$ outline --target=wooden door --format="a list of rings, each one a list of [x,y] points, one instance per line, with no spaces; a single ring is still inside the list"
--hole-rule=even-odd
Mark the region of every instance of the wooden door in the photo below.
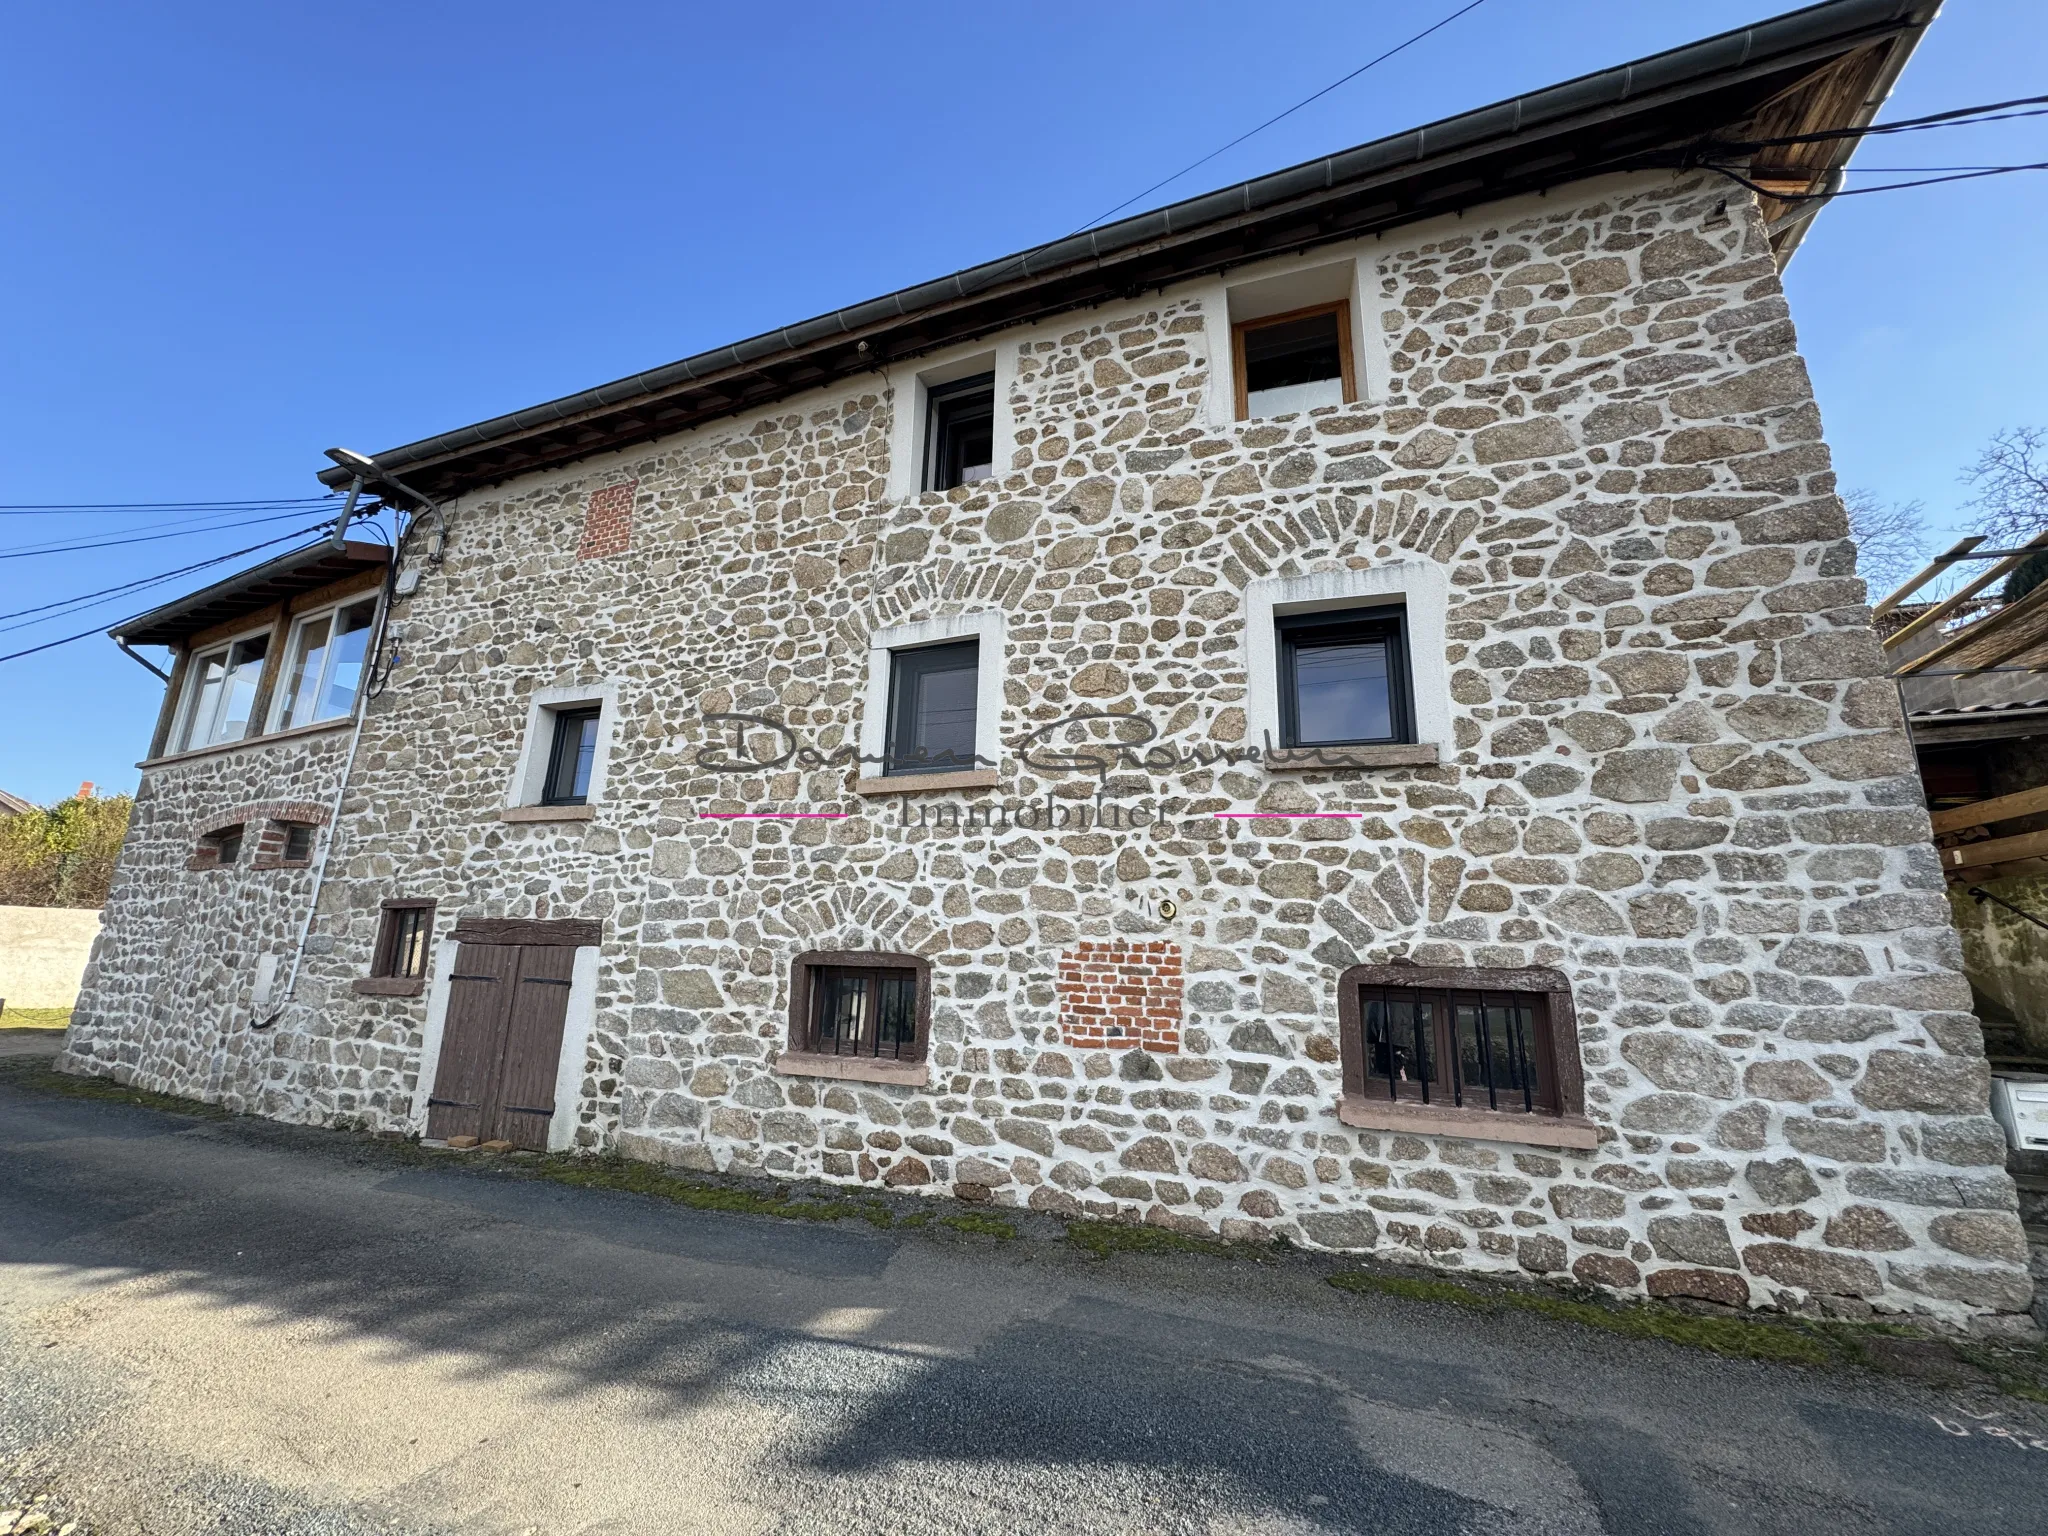
[[[575,948],[554,946],[527,946],[520,948],[517,980],[512,995],[502,1063],[494,1097],[495,1135],[520,1146],[544,1151],[555,1106],[555,1092]]]
[[[461,943],[452,974],[440,1059],[429,1105],[427,1135],[431,1140],[466,1135],[544,1151],[555,1105],[554,1096],[575,948],[564,946]]]

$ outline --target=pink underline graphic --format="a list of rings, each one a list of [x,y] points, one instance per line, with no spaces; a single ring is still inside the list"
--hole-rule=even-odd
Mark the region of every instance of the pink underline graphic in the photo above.
[[[698,819],[844,819],[851,813],[785,812],[731,812],[725,813],[701,812]]]
[[[1218,812],[1213,814],[1219,818],[1265,819],[1321,819],[1340,818],[1361,819],[1365,813],[1351,812],[1313,811],[1309,812]]]

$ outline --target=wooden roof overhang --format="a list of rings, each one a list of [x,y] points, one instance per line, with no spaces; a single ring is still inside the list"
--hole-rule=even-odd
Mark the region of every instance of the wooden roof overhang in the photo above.
[[[1318,159],[570,396],[385,451],[375,462],[407,485],[372,484],[388,500],[410,506],[407,486],[436,499],[676,433],[940,348],[1089,306],[1131,298],[1179,281],[1618,170],[1698,164],[1739,141],[1837,133],[1869,125],[1940,0],[1831,0],[1812,7]],[[1858,142],[1852,135],[1739,154],[1769,192],[1762,205],[1782,265]],[[349,471],[328,467],[319,478],[335,488],[348,484]]]
[[[229,577],[213,585],[125,621],[107,631],[116,642],[128,645],[177,645],[190,636],[366,571],[387,566],[391,555],[385,544],[350,540],[338,551],[325,539],[319,544],[293,551]]]

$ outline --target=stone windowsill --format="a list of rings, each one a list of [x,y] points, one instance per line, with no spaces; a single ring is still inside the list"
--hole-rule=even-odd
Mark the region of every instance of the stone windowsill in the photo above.
[[[416,997],[424,994],[425,980],[419,977],[380,977],[356,978],[352,983],[352,990],[357,996]]]
[[[499,811],[499,817],[503,822],[524,824],[533,823],[563,823],[588,821],[594,818],[594,807],[587,805],[543,805],[508,807]]]
[[[1339,1100],[1339,1121],[1350,1127],[1428,1135],[1452,1135],[1471,1139],[1570,1149],[1591,1149],[1598,1145],[1598,1129],[1589,1121],[1577,1117],[1503,1113],[1446,1106],[1415,1104],[1346,1094]]]
[[[354,723],[354,715],[349,715],[333,720],[241,738],[231,742],[223,742],[144,760],[136,765],[139,769],[146,770],[175,765],[332,732],[351,727]]]
[[[855,782],[854,793],[863,796],[878,796],[974,789],[1000,788],[1001,780],[998,770],[969,770],[969,771],[876,777],[862,777]]]
[[[816,1077],[917,1087],[926,1087],[931,1079],[928,1062],[838,1056],[786,1050],[775,1060],[774,1071],[781,1075]]]
[[[1268,750],[1262,760],[1268,771],[1311,771],[1439,764],[1442,757],[1437,743],[1385,744]]]

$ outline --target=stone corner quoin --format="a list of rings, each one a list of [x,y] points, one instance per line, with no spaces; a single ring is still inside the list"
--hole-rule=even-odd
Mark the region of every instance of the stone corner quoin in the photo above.
[[[603,458],[465,494],[447,508],[448,553],[401,609],[406,634],[387,685],[369,706],[296,989],[270,1030],[250,1030],[260,956],[290,967],[313,871],[187,873],[191,827],[228,802],[331,799],[347,735],[309,738],[149,772],[65,1063],[295,1122],[414,1131],[434,997],[360,996],[387,897],[433,898],[442,915],[602,920],[593,1020],[562,1115],[570,1143],[698,1168],[915,1188],[1020,1206],[1751,1306],[1973,1321],[2026,1311],[2031,1295],[2016,1207],[1912,757],[1871,626],[1811,387],[1755,205],[1721,181],[1657,172],[1609,178],[1303,255],[1303,267],[1358,260],[1365,399],[1305,414],[1238,422],[1212,395],[1231,337],[1220,284],[1194,283],[995,336],[1009,429],[995,478],[946,493],[890,496],[892,421],[907,392],[874,376]],[[708,772],[698,754],[731,741],[705,714],[762,714],[825,753],[858,743],[876,631],[986,609],[1002,614],[1002,741],[1086,709],[1142,719],[1180,759],[1108,785],[1164,812],[1134,830],[948,826],[901,799],[858,799],[843,765]],[[1337,977],[1396,959],[1431,966],[1556,969],[1570,984],[1593,1152],[1343,1125]],[[1251,582],[1395,566],[1441,573],[1442,633],[1412,632],[1450,695],[1440,763],[1276,772],[1195,752],[1250,741],[1244,611]],[[877,949],[930,962],[928,1084],[779,1075],[796,955]],[[616,688],[604,792],[586,822],[502,822],[534,691],[602,681]],[[1006,747],[997,790],[931,796],[958,805],[1093,802],[1094,774],[1029,767]],[[729,821],[699,813],[756,806],[845,813],[837,820]],[[1350,813],[1202,829],[1223,808]],[[1120,1003],[1118,966],[1147,972]]]

